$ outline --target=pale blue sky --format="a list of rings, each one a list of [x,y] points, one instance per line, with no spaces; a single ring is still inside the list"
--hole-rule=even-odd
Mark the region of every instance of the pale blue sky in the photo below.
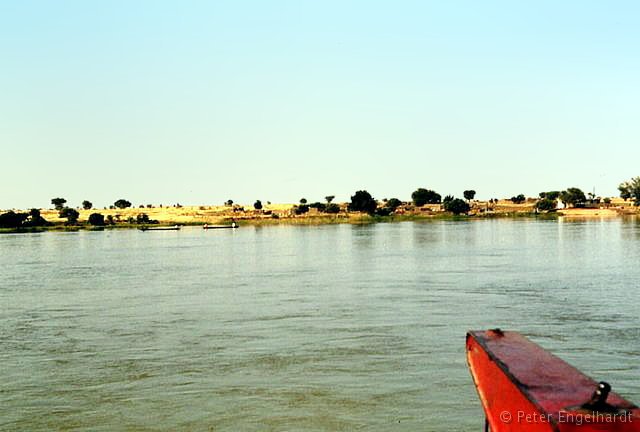
[[[377,198],[408,198],[417,187],[433,188],[442,194],[461,195],[465,188],[477,189],[479,198],[504,197],[575,186],[604,195],[616,195],[619,182],[640,174],[639,155],[640,4],[632,1],[317,1],[6,1],[0,3],[0,208],[49,207],[52,196],[64,196],[72,206],[87,198],[102,208],[121,197],[139,203],[218,204],[230,198],[237,202],[319,200],[329,193],[344,201],[357,189],[367,189]]]

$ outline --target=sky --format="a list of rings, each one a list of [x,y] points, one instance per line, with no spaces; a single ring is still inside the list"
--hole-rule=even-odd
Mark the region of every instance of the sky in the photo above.
[[[312,202],[334,194],[337,201],[346,201],[357,190],[366,189],[376,198],[410,199],[411,191],[423,187],[460,197],[465,189],[475,189],[480,200],[575,187],[604,196],[616,196],[618,183],[640,175],[640,123],[638,119],[640,96],[640,3],[633,1],[374,1],[341,0],[305,1],[23,1],[0,1],[0,208],[51,207],[50,198],[63,197],[74,207],[86,199],[103,208],[122,197],[136,204],[214,205],[231,199],[239,203],[296,202],[303,197]]]

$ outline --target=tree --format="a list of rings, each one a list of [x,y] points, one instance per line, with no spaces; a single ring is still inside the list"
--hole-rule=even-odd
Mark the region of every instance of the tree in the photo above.
[[[105,224],[105,220],[103,215],[99,213],[91,213],[88,219],[89,224],[93,225],[94,226],[104,226]]]
[[[378,216],[390,216],[393,211],[391,208],[387,207],[380,207],[376,209],[375,214]]]
[[[226,206],[230,207],[233,206],[234,201],[230,199],[225,202],[225,206]]]
[[[338,204],[332,203],[328,203],[325,208],[324,211],[325,213],[336,214],[340,212],[340,207]]]
[[[548,192],[540,192],[539,195],[541,199],[548,198],[552,200],[557,200],[560,195],[560,191],[550,191]]]
[[[293,209],[294,213],[297,215],[303,214],[308,212],[309,210],[309,206],[305,204],[300,204],[302,205],[294,206]]]
[[[636,205],[640,205],[640,177],[635,177],[628,181],[621,183],[618,188],[619,189],[621,198],[625,199],[625,201],[630,198],[634,199]]]
[[[51,224],[43,218],[39,209],[34,208],[32,209],[31,209],[28,215],[28,220],[23,224],[30,226],[46,226]]]
[[[305,198],[301,198],[299,202],[304,205],[305,204],[307,204],[307,199]]]
[[[556,200],[546,197],[543,198],[536,203],[536,208],[541,211],[549,211],[554,209],[558,206]]]
[[[106,219],[106,223],[108,223],[110,225],[114,225],[115,223],[113,215],[107,215]]]
[[[29,216],[29,214],[25,213],[16,213],[13,211],[9,211],[0,215],[0,228],[18,228],[22,226]]]
[[[474,190],[465,190],[463,193],[465,199],[469,201],[473,200],[476,194],[476,191]]]
[[[254,209],[259,210],[261,210],[263,206],[262,205],[261,201],[260,200],[256,200],[254,204]]]
[[[377,203],[370,194],[370,193],[365,190],[358,190],[351,198],[351,203],[349,203],[348,208],[349,211],[360,212],[365,212],[370,214],[374,213],[377,207]]]
[[[320,202],[315,202],[308,205],[309,208],[314,208],[321,212],[324,212],[327,206],[327,204]]]
[[[515,204],[520,204],[526,201],[526,198],[524,194],[519,194],[519,195],[511,197],[510,200]]]
[[[419,207],[428,204],[436,204],[441,202],[441,195],[432,190],[422,188],[418,188],[417,190],[413,192],[411,196],[413,201],[415,205]]]
[[[332,203],[332,202],[335,197],[334,195],[329,195],[325,197],[325,201],[326,200],[328,204]]]
[[[146,213],[141,213],[136,216],[136,223],[141,224],[147,224],[151,223],[151,221],[149,217]]]
[[[123,209],[131,207],[131,202],[128,201],[124,199],[118,199],[114,204],[114,206],[120,209]]]
[[[392,210],[390,211],[395,211],[398,207],[402,205],[402,201],[396,198],[390,198],[386,203],[386,207],[390,209]]]
[[[452,201],[454,198],[454,196],[450,195],[446,195],[443,200],[442,202],[445,204],[448,202]]]
[[[54,205],[54,208],[59,211],[63,209],[64,208],[64,204],[67,202],[66,199],[62,198],[54,198],[51,200],[51,204]]]
[[[76,224],[79,216],[79,212],[73,208],[65,207],[64,208],[60,210],[59,215],[60,218],[66,218],[67,220],[67,224]]]
[[[584,192],[580,188],[573,187],[561,192],[559,198],[565,203],[570,206],[575,206],[580,205],[585,203],[586,199]]]
[[[93,206],[93,205],[90,201],[86,200],[85,199],[82,203],[82,206],[84,210],[88,210],[92,208]]]
[[[464,213],[467,213],[470,209],[469,204],[463,200],[458,198],[453,198],[455,199],[445,202],[444,207],[445,211],[451,212],[457,215]]]

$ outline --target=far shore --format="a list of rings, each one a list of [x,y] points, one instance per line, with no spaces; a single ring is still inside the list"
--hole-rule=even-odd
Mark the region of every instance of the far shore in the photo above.
[[[586,218],[612,218],[639,214],[639,209],[622,200],[614,200],[608,205],[595,208],[570,208],[547,212],[536,212],[534,199],[520,204],[515,204],[508,200],[501,200],[496,202],[472,201],[470,211],[467,215],[455,216],[444,211],[441,204],[428,204],[419,208],[407,203],[399,207],[390,216],[372,216],[358,212],[348,212],[346,203],[340,204],[340,211],[334,214],[324,213],[312,208],[305,214],[296,214],[294,204],[267,204],[259,210],[247,205],[189,206],[157,206],[133,207],[122,209],[77,209],[79,213],[78,223],[74,225],[66,225],[66,219],[59,217],[59,212],[54,209],[41,209],[41,214],[51,225],[43,227],[35,227],[23,229],[2,229],[0,232],[34,232],[46,230],[63,230],[121,228],[134,228],[144,225],[137,222],[139,215],[146,215],[151,222],[160,226],[181,225],[230,224],[234,221],[239,225],[267,225],[282,224],[313,225],[346,223],[357,224],[377,222],[393,222],[446,219],[456,220],[465,219],[478,219],[502,217],[536,217],[577,219]],[[112,222],[103,227],[93,227],[87,222],[91,213],[99,213]]]

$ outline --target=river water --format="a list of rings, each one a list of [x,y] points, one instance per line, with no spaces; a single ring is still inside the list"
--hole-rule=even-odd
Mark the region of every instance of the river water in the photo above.
[[[497,327],[519,331],[597,379],[609,380],[616,391],[640,403],[640,225],[636,220],[552,221],[502,219],[355,225],[244,227],[236,231],[187,228],[177,232],[141,232],[136,230],[0,235],[0,430],[139,431],[481,431],[482,413],[465,361],[465,331]]]

